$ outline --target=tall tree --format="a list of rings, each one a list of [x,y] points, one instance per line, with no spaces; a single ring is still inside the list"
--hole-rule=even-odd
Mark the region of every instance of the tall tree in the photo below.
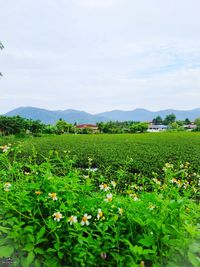
[[[176,121],[176,117],[175,114],[172,113],[172,114],[167,115],[164,120],[164,124],[167,125],[168,125],[175,122]]]
[[[159,116],[158,116],[151,121],[156,125],[162,124],[163,122],[162,118]]]

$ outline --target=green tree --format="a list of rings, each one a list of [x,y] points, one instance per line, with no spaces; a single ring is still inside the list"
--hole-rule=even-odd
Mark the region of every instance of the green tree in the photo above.
[[[199,128],[200,126],[200,118],[196,118],[194,122],[196,126],[197,125]]]
[[[191,124],[191,122],[187,117],[184,122],[185,125],[187,125]]]
[[[70,132],[74,132],[74,128],[73,126],[62,119],[60,119],[56,122],[56,126],[58,134],[68,133]]]
[[[32,134],[36,135],[41,134],[45,127],[45,125],[39,120],[29,120],[29,129]]]
[[[163,119],[159,116],[157,116],[157,117],[152,120],[152,121],[155,125],[159,125],[163,123]]]
[[[148,123],[142,122],[143,123],[138,123],[133,125],[130,127],[130,131],[133,133],[138,133],[136,132],[142,133],[146,132],[148,128]]]
[[[167,115],[164,120],[164,124],[167,125],[174,123],[176,121],[176,117],[175,114],[172,113],[172,114]]]

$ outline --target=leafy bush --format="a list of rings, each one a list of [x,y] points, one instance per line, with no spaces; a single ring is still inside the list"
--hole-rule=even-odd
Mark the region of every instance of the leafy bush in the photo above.
[[[167,266],[199,266],[200,261],[199,254],[199,240],[200,236],[198,222],[200,209],[198,203],[199,194],[197,190],[199,185],[199,174],[193,173],[189,163],[182,164],[177,170],[172,164],[167,163],[163,168],[162,177],[155,173],[149,178],[134,173],[130,181],[127,170],[131,160],[122,168],[111,174],[107,168],[104,173],[92,168],[92,159],[88,158],[88,169],[81,170],[74,167],[74,161],[66,151],[62,156],[56,151],[50,151],[49,154],[41,164],[37,164],[37,153],[33,150],[31,155],[25,161],[21,161],[21,143],[16,147],[5,145],[1,147],[0,162],[1,191],[0,224],[1,237],[0,244],[0,257],[4,260],[10,256],[17,266],[134,266],[152,266],[156,267]]]

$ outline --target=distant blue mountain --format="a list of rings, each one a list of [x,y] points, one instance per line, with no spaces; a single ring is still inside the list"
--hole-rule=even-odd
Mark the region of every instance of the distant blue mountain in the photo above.
[[[73,110],[72,109],[64,110],[52,111],[44,109],[31,107],[21,107],[16,109],[15,109],[5,114],[5,115],[10,116],[14,116],[18,115],[24,118],[36,120],[41,120],[43,123],[48,124],[54,124],[61,118],[66,121],[70,123],[75,123],[79,124],[86,123],[95,123],[99,121],[104,121],[107,119],[103,117],[90,114],[83,111]]]
[[[169,109],[157,111],[151,111],[144,109],[137,109],[130,111],[126,111],[116,110],[100,113],[96,115],[104,117],[111,119],[109,120],[117,121],[115,120],[122,121],[130,120],[137,121],[150,121],[157,116],[161,116],[164,119],[167,115],[172,113],[175,114],[177,119],[180,120],[184,120],[185,118],[189,118],[190,120],[194,120],[199,117],[200,117],[200,108],[196,108],[198,109],[188,110],[179,110]]]
[[[70,123],[76,123],[80,124],[85,123],[94,123],[102,121],[110,121],[108,120],[117,121],[125,121],[129,120],[138,121],[150,121],[157,116],[161,116],[164,119],[166,115],[173,113],[175,114],[178,120],[183,120],[188,117],[190,120],[194,120],[200,116],[200,108],[195,109],[191,110],[176,110],[170,109],[158,111],[151,111],[144,109],[136,109],[131,111],[127,111],[115,110],[101,113],[93,115],[87,112],[70,109],[53,111],[39,108],[31,107],[20,107],[9,112],[4,115],[10,116],[14,116],[18,115],[25,118],[36,120],[40,120],[44,123],[49,124],[55,124],[55,122],[61,118]]]

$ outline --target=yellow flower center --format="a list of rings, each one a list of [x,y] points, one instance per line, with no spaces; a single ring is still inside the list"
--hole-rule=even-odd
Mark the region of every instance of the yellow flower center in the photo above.
[[[88,220],[87,216],[83,216],[82,221],[86,222]]]

